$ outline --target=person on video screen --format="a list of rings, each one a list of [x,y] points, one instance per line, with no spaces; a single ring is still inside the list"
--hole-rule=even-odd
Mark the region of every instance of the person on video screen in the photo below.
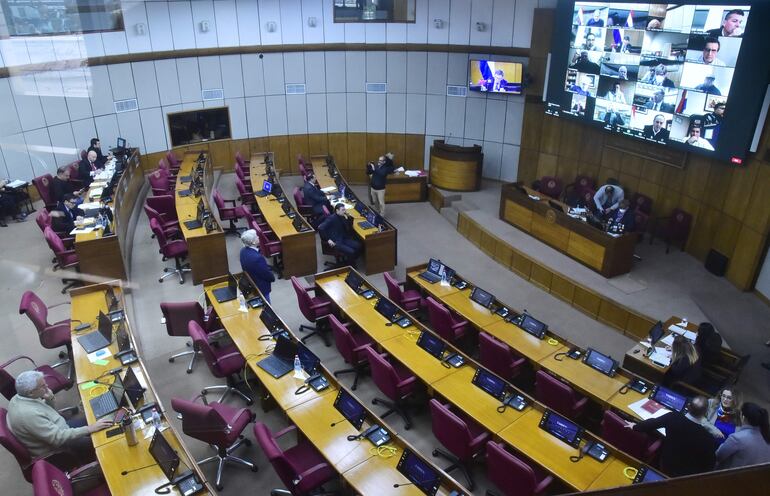
[[[596,27],[604,27],[604,22],[601,18],[601,10],[597,9],[593,11],[593,13],[592,18],[588,20],[586,24],[587,26]]]
[[[625,96],[621,89],[621,86],[619,82],[615,82],[610,90],[608,90],[604,97],[606,99],[612,102],[625,104],[626,102]]]
[[[664,103],[664,99],[665,93],[663,89],[658,89],[653,95],[653,97],[646,102],[645,105],[646,108],[658,111],[669,113],[674,113],[674,105],[670,104]]]
[[[715,149],[710,142],[701,136],[703,128],[699,125],[695,125],[691,124],[689,129],[688,136],[685,140],[685,143],[697,147],[713,151]]]
[[[578,57],[576,62],[569,67],[575,69],[581,72],[595,74],[599,74],[600,70],[600,66],[596,63],[591,61],[588,57],[588,51],[581,51]]]
[[[715,95],[721,96],[721,91],[714,85],[715,77],[713,74],[706,74],[703,83],[695,87],[696,90]]]
[[[621,114],[617,112],[616,106],[612,105],[609,109],[604,116],[604,123],[614,127],[617,126],[622,126],[626,124]]]
[[[592,84],[592,79],[587,75],[582,75],[579,84],[575,84],[571,85],[568,91],[575,93],[579,95],[583,95],[590,96],[589,89]]]
[[[665,117],[661,114],[659,114],[654,117],[653,124],[644,126],[643,133],[643,137],[652,139],[660,141],[661,140],[667,140],[669,137],[669,131],[664,128],[665,122]]]
[[[620,66],[618,69],[618,75],[619,79],[624,80],[628,80],[628,71],[626,66]]]
[[[674,81],[667,77],[667,67],[663,64],[659,64],[652,69],[651,67],[647,75],[639,82],[671,88],[675,87]]]
[[[745,17],[745,12],[741,9],[734,9],[727,12],[720,28],[718,28],[707,31],[707,34],[713,37],[725,36],[726,37],[741,37],[743,34],[743,29],[742,25]]]
[[[584,43],[581,48],[582,50],[593,51],[602,51],[602,48],[596,45],[596,37],[594,33],[588,31],[584,38]]]
[[[708,65],[717,66],[727,66],[724,62],[718,59],[717,55],[721,47],[721,44],[718,38],[710,36],[706,38],[704,47],[701,55],[696,60],[696,62]]]
[[[480,87],[481,91],[504,92],[509,91],[509,84],[504,78],[504,72],[500,69],[495,69],[492,79],[488,79],[480,83]]]

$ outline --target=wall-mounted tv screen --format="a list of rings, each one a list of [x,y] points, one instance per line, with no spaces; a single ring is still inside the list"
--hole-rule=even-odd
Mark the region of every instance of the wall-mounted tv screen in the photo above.
[[[504,62],[488,60],[471,60],[469,72],[469,90],[474,91],[497,93],[502,93],[521,94],[522,90],[522,77],[523,67],[521,63],[515,62]]]
[[[704,1],[689,3],[590,2],[559,0],[552,41],[546,113],[576,119],[608,130],[664,146],[701,153],[720,159],[740,163],[747,153],[768,82],[770,36],[766,34],[770,14],[770,5],[758,3],[753,5]]]
[[[231,138],[229,111],[227,107],[213,108],[173,113],[169,113],[168,117],[172,146],[178,146],[200,142]]]

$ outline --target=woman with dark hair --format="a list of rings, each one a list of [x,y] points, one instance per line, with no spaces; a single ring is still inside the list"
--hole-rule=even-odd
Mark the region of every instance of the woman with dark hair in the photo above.
[[[711,323],[704,322],[699,325],[695,342],[695,346],[701,357],[704,365],[718,364],[722,345],[722,338]]]
[[[738,428],[734,434],[730,435],[716,451],[717,465],[718,470],[765,463],[770,463],[770,425],[768,419],[768,411],[755,403],[747,402],[742,405],[741,410],[742,426]]]
[[[670,366],[663,379],[663,384],[667,386],[671,386],[680,381],[692,385],[701,377],[701,360],[697,350],[691,341],[680,335],[676,335],[672,345],[672,353]]]

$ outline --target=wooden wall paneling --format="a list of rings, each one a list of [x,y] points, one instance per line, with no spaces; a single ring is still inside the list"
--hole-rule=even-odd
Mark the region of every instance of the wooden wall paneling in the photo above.
[[[621,330],[626,328],[629,315],[628,311],[623,307],[606,298],[602,298],[599,309],[598,320],[606,324]]]
[[[587,127],[583,130],[582,141],[581,159],[587,163],[595,165],[599,165],[601,162],[601,151],[604,147],[604,139],[605,135],[602,131]],[[599,174],[596,174],[591,177],[595,177]]]
[[[535,177],[538,179],[544,176],[553,176],[557,175],[558,156],[542,152],[539,155],[537,169]]]
[[[540,150],[540,139],[543,122],[545,114],[542,106],[530,103],[526,103],[522,126],[521,139],[521,149]]]
[[[537,29],[532,29],[530,56],[537,57],[546,58],[550,49],[552,28],[554,23],[555,9],[537,8],[534,9],[533,26],[537,26]]]
[[[592,292],[588,291],[589,290],[576,285],[573,300],[573,305],[586,313],[595,319],[598,315],[601,302],[601,297]]]
[[[653,160],[644,160],[642,167],[641,176],[640,178],[652,184],[658,185],[662,183],[664,169],[674,167],[665,166]]]
[[[348,133],[330,133],[327,135],[328,149],[327,154],[332,155],[339,170],[347,177],[348,163]]]
[[[514,251],[508,244],[503,241],[498,241],[497,245],[495,250],[494,259],[508,269],[510,266]]]
[[[223,140],[221,141],[215,141],[209,142],[209,146],[210,160],[214,169],[221,170],[227,170],[231,169],[232,163],[232,157],[230,153],[230,140]]]
[[[537,149],[530,149],[520,148],[520,154],[517,180],[529,185],[538,177],[537,174],[539,158],[539,153]]]
[[[148,174],[157,168],[158,161],[166,155],[166,152],[157,152],[148,154],[140,156],[140,165],[144,174]],[[177,151],[176,154],[178,158],[181,158],[181,153]],[[31,190],[35,188],[30,188]]]
[[[620,170],[621,176],[628,176],[636,178],[642,177],[643,170],[645,159],[638,156],[628,154],[624,154],[623,159],[620,163]]]
[[[600,166],[596,163],[590,163],[581,161],[578,165],[578,174],[583,175],[594,178],[598,178]],[[581,158],[586,159],[586,155]],[[575,179],[571,178],[570,180]]]
[[[311,155],[309,146],[308,135],[304,134],[298,135],[289,135],[289,163],[291,174],[298,174],[299,171],[297,158],[299,154],[304,157],[308,157]]]
[[[260,137],[258,138],[250,138],[249,141],[250,148],[249,152],[249,156],[254,153],[267,152],[272,151],[270,148],[270,137]]]
[[[736,219],[743,219],[745,213],[748,207],[753,187],[758,175],[759,168],[761,167],[760,162],[751,160],[745,168],[735,168],[729,175],[729,183],[725,195],[723,209],[725,213]]]
[[[479,244],[480,249],[488,256],[493,259],[498,242],[497,238],[486,230],[482,229]]]
[[[555,272],[553,272],[551,280],[551,294],[552,294],[571,304],[573,300],[575,289],[575,284],[571,281]]]
[[[674,207],[678,207],[680,203],[681,193],[677,191],[666,189],[668,188],[663,187],[657,201],[653,203],[653,214],[658,217],[662,217],[669,216]]]
[[[713,162],[710,168],[707,183],[702,198],[704,203],[722,211],[723,209],[734,167],[727,164],[717,162]]]
[[[683,188],[682,192],[690,197],[701,200],[703,196],[708,180],[710,161],[709,159],[691,153],[688,160]]]
[[[729,280],[740,289],[747,290],[751,288],[760,258],[762,255],[765,247],[766,237],[743,225],[736,242],[736,248],[732,254],[726,275],[727,279]]]
[[[468,232],[469,234],[470,224],[469,220],[465,214],[461,212],[458,216],[457,227],[457,231],[465,237],[467,238]]]
[[[367,161],[376,161],[380,155],[382,155],[387,152],[387,139],[385,133],[366,133],[365,137],[366,141],[366,157],[365,162],[357,166],[364,166]]]
[[[522,277],[526,280],[529,280],[531,272],[532,264],[531,260],[522,254],[514,252],[511,263],[511,269]]]
[[[402,165],[406,164],[405,157],[405,134],[395,133],[386,133],[386,140],[385,151],[382,153],[391,152],[395,155],[394,163],[398,165]]]
[[[770,204],[767,193],[770,189],[770,164],[760,162],[756,164],[758,168],[757,178],[754,184],[746,212],[742,220],[748,226],[758,232],[767,232],[768,224],[770,221]],[[770,130],[765,132],[770,135]]]
[[[410,169],[424,170],[425,168],[424,158],[425,136],[416,134],[405,134],[404,164]]]
[[[704,259],[709,250],[713,247],[714,237],[719,229],[720,212],[715,209],[709,207],[705,207],[700,211],[700,215],[694,221],[691,228],[690,238],[688,241],[689,251],[697,258]],[[724,254],[729,256],[729,252]]]
[[[541,135],[540,136],[540,150],[543,152],[555,155],[559,153],[559,148],[562,128],[560,119],[550,116],[545,116],[543,119]]]
[[[329,134],[325,133],[318,133],[314,134],[308,134],[308,144],[309,152],[308,152],[310,156],[317,155],[329,155]],[[307,159],[308,157],[304,157]]]
[[[661,193],[661,188],[659,184],[651,181],[647,180],[643,171],[643,176],[639,180],[637,189],[634,191],[629,191],[629,199],[632,197],[634,192],[637,192],[645,195],[651,198],[653,203],[653,213],[655,210],[655,206],[659,201]]]
[[[360,170],[364,170],[364,177],[365,175],[365,171],[364,167],[367,162],[367,138],[366,133],[348,133],[348,164],[346,179],[355,180],[353,171],[358,170],[356,174],[357,177],[361,177]]]
[[[582,146],[582,130],[586,127],[576,122],[565,122],[563,125],[563,130],[561,134],[561,139],[559,153],[560,157],[567,159],[572,162],[577,161],[580,157]]]
[[[546,292],[550,292],[552,277],[551,270],[544,266],[536,262],[532,262],[530,272],[530,282],[540,287]]]
[[[283,172],[288,172],[292,170],[291,162],[293,161],[290,155],[289,142],[289,137],[284,135],[285,136],[273,136],[269,137],[269,151],[274,152],[274,163],[277,169]]]
[[[741,223],[737,220],[723,213],[718,213],[719,217],[716,228],[714,232],[714,236],[711,247],[730,258],[736,247],[737,240],[741,229]]]
[[[684,186],[684,183],[687,173],[685,169],[658,164],[662,169],[662,178],[661,185],[668,189],[675,190],[673,191],[681,192]]]
[[[558,170],[557,177],[562,179],[564,187],[572,182],[578,173],[579,166],[577,159],[560,156],[558,160]]]
[[[479,225],[473,220],[469,219],[469,227],[468,234],[469,232],[468,238],[474,245],[479,246],[481,238],[481,229]]]
[[[640,315],[634,312],[629,312],[628,319],[626,324],[625,333],[637,339],[646,337],[649,333],[650,330],[655,323],[645,316]]]

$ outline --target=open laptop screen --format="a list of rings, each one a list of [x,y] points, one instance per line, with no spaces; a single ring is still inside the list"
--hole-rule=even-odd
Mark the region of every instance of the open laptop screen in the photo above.
[[[260,319],[266,327],[271,333],[282,327],[282,325],[280,320],[270,306],[266,305],[265,304],[260,315]]]
[[[112,341],[113,328],[111,319],[100,310],[98,318],[98,330],[107,341],[111,343]]]
[[[374,308],[387,319],[392,322],[398,313],[398,308],[393,303],[388,300],[384,298],[380,298]]]
[[[277,338],[275,347],[272,354],[285,361],[293,361],[295,355],[297,355],[298,349],[296,344],[292,340],[281,335],[280,334]]]
[[[547,325],[534,318],[527,314],[524,314],[521,322],[520,327],[529,333],[538,337],[541,338],[547,329]]]
[[[435,495],[439,488],[441,479],[439,473],[431,466],[422,460],[409,449],[404,449],[402,456],[398,463],[397,468],[407,479],[425,493],[431,496]]]
[[[266,180],[264,180],[263,183],[263,191],[270,193],[272,190],[272,184],[270,181]]]
[[[128,367],[126,374],[123,380],[123,386],[127,397],[135,408],[139,401],[143,396],[145,390],[142,386],[132,368]]]
[[[365,411],[362,405],[352,396],[346,390],[340,390],[334,404],[335,408],[357,429],[360,429],[365,416]]]
[[[664,331],[661,321],[658,321],[651,329],[649,333],[650,341],[651,346],[653,346],[663,337]]]
[[[363,280],[355,271],[350,271],[345,279],[345,281],[352,289],[356,291],[360,289],[363,284]]]
[[[126,146],[126,140],[123,138],[118,137],[117,140],[117,148],[125,148]]]
[[[300,359],[301,365],[304,371],[311,375],[315,373],[318,367],[320,360],[308,347],[301,343],[297,344],[297,355]]]

